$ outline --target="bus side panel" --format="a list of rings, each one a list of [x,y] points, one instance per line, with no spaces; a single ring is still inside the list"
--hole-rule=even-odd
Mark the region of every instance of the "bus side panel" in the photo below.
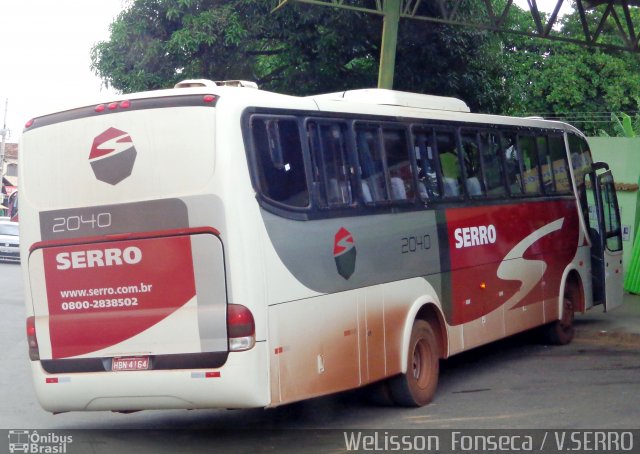
[[[545,300],[557,304],[563,271],[575,257],[578,241],[578,220],[574,200],[567,200],[521,203],[516,205],[501,205],[452,209],[446,211],[452,274],[452,307],[451,324],[464,326],[465,349],[486,343],[506,335],[513,334],[545,323]],[[505,326],[499,326],[501,318]]]
[[[435,212],[431,210],[394,214],[367,215],[306,221],[297,221],[283,218],[261,210],[268,237],[265,242],[272,246],[275,255],[267,251],[267,261],[277,260],[292,278],[286,279],[303,285],[294,291],[287,286],[269,286],[269,303],[295,300],[319,293],[333,293],[439,273],[441,269],[441,252]],[[278,273],[268,267],[269,281],[279,278]]]
[[[270,306],[269,313],[271,352],[272,405],[276,405],[353,388],[403,372],[404,342],[408,334],[405,328],[412,325],[411,315],[424,303],[438,303],[434,288],[423,278],[414,278],[350,291],[331,294]]]
[[[358,327],[357,291],[353,291],[290,302],[269,307],[271,361],[278,365],[280,403],[285,403],[357,387],[360,383],[360,369]]]
[[[591,268],[591,248],[588,246],[578,248],[575,261],[577,264],[578,270],[580,274],[581,281],[583,288],[584,306],[575,308],[575,310],[583,313],[587,310],[591,309],[594,305],[593,296],[592,269]]]

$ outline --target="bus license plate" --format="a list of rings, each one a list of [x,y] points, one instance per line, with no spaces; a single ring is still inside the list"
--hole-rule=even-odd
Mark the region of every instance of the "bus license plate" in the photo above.
[[[126,371],[149,370],[149,357],[120,357],[112,359],[112,371]]]

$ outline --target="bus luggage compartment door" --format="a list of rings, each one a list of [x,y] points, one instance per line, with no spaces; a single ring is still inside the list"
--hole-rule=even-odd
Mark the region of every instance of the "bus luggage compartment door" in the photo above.
[[[220,366],[227,357],[226,292],[222,243],[213,230],[201,229],[141,235],[120,240],[82,243],[76,240],[67,244],[43,244],[30,254],[29,264],[40,359],[45,363],[73,359],[100,358],[105,370],[111,370],[111,358],[148,358],[149,368],[187,368]]]

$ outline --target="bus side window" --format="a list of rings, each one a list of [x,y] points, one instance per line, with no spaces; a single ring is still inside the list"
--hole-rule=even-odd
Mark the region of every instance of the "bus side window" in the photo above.
[[[511,132],[502,133],[502,148],[504,151],[505,164],[506,170],[507,184],[511,195],[520,195],[523,193],[522,186],[522,180],[520,164],[520,154],[518,148],[517,136]]]
[[[405,130],[403,129],[397,129],[383,128],[384,147],[389,178],[390,185],[391,199],[399,201],[414,201],[413,176]]]
[[[444,192],[444,196],[449,198],[453,197],[458,198],[461,194],[461,180],[459,163],[458,159],[456,142],[454,133],[449,131],[436,130],[436,144],[442,172],[442,179]]]
[[[568,137],[571,165],[574,171],[578,193],[583,185],[584,187],[585,175],[591,171],[592,160],[588,143],[583,139],[573,134],[569,134]]]
[[[604,221],[604,227],[606,238],[605,243],[607,249],[613,252],[622,250],[622,232],[617,213],[618,209],[613,180],[610,176],[609,178],[602,187],[602,197]]]
[[[362,182],[362,191],[365,202],[370,203],[385,201],[389,200],[386,178],[382,156],[381,145],[377,127],[370,127],[358,126],[356,130],[356,139],[361,178]]]
[[[585,183],[586,177],[591,170],[592,164],[592,159],[588,144],[584,139],[574,134],[568,134],[568,139],[571,165],[574,172],[576,187],[582,207],[583,215],[586,225],[597,228],[597,222],[595,219],[595,196],[592,187],[587,188]]]
[[[524,192],[527,194],[539,194],[541,191],[540,179],[538,166],[537,147],[535,137],[527,135],[520,135],[518,138],[522,162],[522,171],[524,187]]]
[[[259,190],[266,197],[274,201],[294,207],[309,207],[309,192],[307,186],[302,149],[297,121],[293,119],[254,116],[251,122],[251,129],[253,141],[253,149],[256,160],[257,173]]]
[[[555,183],[555,189],[558,194],[569,193],[571,190],[570,177],[564,140],[562,136],[558,135],[551,135],[548,137],[549,149],[549,158],[550,164],[553,174],[553,179]]]
[[[437,199],[441,197],[441,193],[437,175],[437,162],[435,158],[435,146],[433,142],[433,134],[431,130],[416,130],[413,135],[413,143],[418,174],[417,176],[418,182],[418,195],[423,200]]]
[[[481,169],[480,154],[478,143],[478,132],[465,131],[461,133],[461,141],[463,156],[463,161],[465,173],[465,184],[467,192],[472,198],[485,195],[484,180]]]
[[[538,154],[538,159],[540,170],[540,174],[542,178],[542,187],[545,194],[552,194],[556,193],[555,176],[552,171],[552,164],[548,144],[548,140],[547,136],[540,135],[536,137],[536,141]]]
[[[504,168],[500,159],[500,151],[499,136],[495,134],[481,131],[480,136],[481,154],[486,184],[487,192],[489,196],[502,196],[506,195]]]
[[[306,127],[309,133],[312,163],[314,186],[318,188],[317,193],[320,207],[349,206],[352,202],[352,194],[345,136],[346,128],[344,124],[335,124],[310,122]]]

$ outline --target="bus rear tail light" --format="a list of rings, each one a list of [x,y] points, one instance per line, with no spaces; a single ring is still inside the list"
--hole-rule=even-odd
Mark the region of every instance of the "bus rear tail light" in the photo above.
[[[26,331],[27,329],[27,338],[29,350],[29,356],[32,361],[36,361],[40,359],[39,356],[39,350],[36,336],[35,317],[31,316],[27,318]]]
[[[242,305],[234,304],[228,304],[227,319],[228,341],[230,351],[243,351],[251,349],[255,344],[255,324],[253,316],[249,309]]]

